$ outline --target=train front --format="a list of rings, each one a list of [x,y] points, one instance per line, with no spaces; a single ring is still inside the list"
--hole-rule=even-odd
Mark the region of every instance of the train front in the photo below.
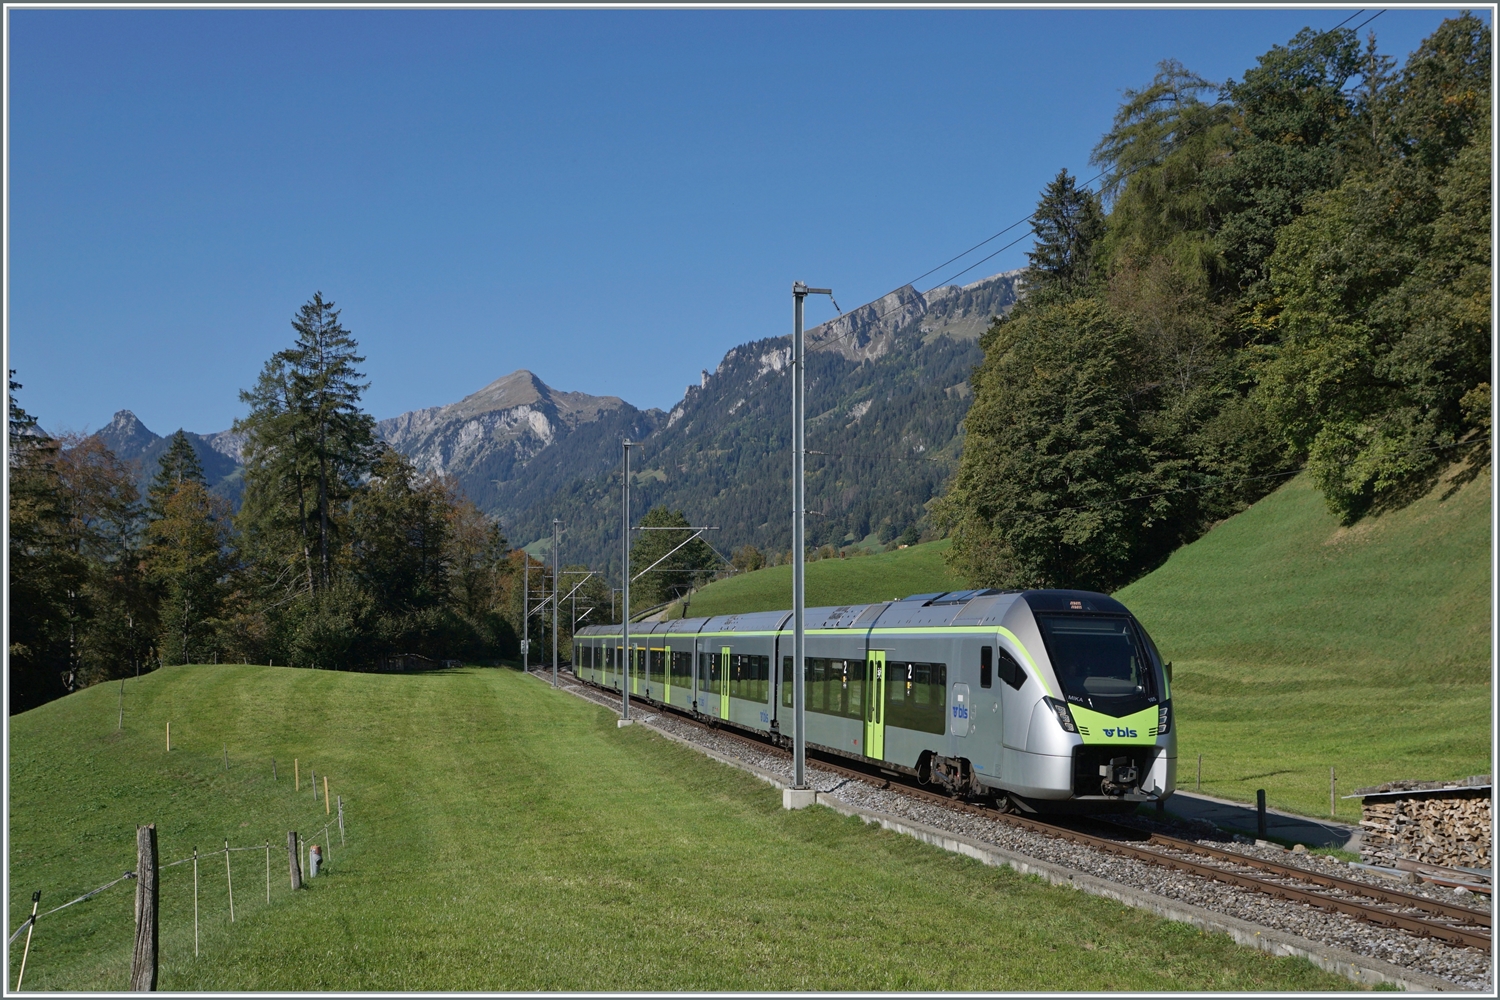
[[[1004,618],[1004,627],[1023,643],[1045,691],[1018,691],[1035,699],[1021,714],[1029,716],[1023,751],[1012,750],[1002,772],[1014,793],[1055,806],[1065,799],[1087,810],[1133,810],[1137,805],[1166,799],[1175,788],[1177,747],[1168,672],[1149,634],[1121,603],[1105,595],[1078,591],[1029,591],[1022,594]]]

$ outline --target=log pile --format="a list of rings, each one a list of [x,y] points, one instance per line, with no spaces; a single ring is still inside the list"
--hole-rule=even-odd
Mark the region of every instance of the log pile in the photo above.
[[[1361,855],[1367,863],[1389,865],[1400,858],[1438,865],[1478,868],[1492,868],[1492,800],[1488,777],[1444,786],[1438,783],[1395,782],[1377,789],[1363,789],[1361,829]]]

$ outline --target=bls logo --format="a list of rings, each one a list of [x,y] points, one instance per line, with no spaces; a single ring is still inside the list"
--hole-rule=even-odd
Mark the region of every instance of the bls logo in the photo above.
[[[1138,736],[1137,730],[1122,727],[1113,729],[1107,728],[1103,730],[1106,737],[1134,738]]]
[[[968,711],[966,706],[962,705],[955,705],[952,710],[954,718],[968,718]]]

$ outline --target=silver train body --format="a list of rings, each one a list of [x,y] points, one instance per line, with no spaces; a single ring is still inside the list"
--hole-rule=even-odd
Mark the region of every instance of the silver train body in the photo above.
[[[1120,810],[1167,798],[1175,788],[1177,752],[1168,671],[1148,634],[1121,603],[1089,591],[969,591],[914,596],[886,603],[810,609],[806,613],[806,736],[808,745],[973,796],[990,796],[1031,811]],[[632,698],[756,732],[789,745],[792,735],[792,612],[768,612],[631,625],[629,662],[621,655],[620,625],[580,629],[573,642],[573,670],[580,679],[617,691],[628,682]]]

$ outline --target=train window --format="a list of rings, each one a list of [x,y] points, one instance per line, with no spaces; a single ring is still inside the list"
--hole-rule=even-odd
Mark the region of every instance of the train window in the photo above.
[[[1128,620],[1122,617],[1038,614],[1037,618],[1050,659],[1068,700],[1118,716],[1142,710],[1157,701],[1155,673]]]
[[[700,653],[700,674],[699,691],[707,693],[720,694],[724,691],[723,684],[721,655],[713,653]]]
[[[885,685],[885,725],[925,732],[941,734],[946,729],[947,701],[946,664],[940,663],[905,662],[890,661],[887,665],[887,677]]]
[[[1000,679],[1013,688],[1019,691],[1026,681],[1026,675],[1024,670],[1016,660],[1003,647],[998,650]]]
[[[864,701],[864,661],[813,657],[806,657],[805,662],[805,694],[804,707],[806,711],[860,720]],[[782,706],[792,708],[792,687],[793,657],[783,657],[782,685]]]
[[[693,660],[691,652],[672,651],[670,655],[671,659],[670,667],[671,681],[672,686],[690,689],[693,684]]]
[[[993,664],[993,647],[987,645],[981,647],[980,684],[981,688],[990,688],[992,684]]]
[[[649,654],[649,683],[658,688],[665,686],[666,682],[666,649],[650,649]]]
[[[763,703],[768,702],[770,657],[744,654],[735,654],[731,656],[730,673],[730,693],[731,697]]]

